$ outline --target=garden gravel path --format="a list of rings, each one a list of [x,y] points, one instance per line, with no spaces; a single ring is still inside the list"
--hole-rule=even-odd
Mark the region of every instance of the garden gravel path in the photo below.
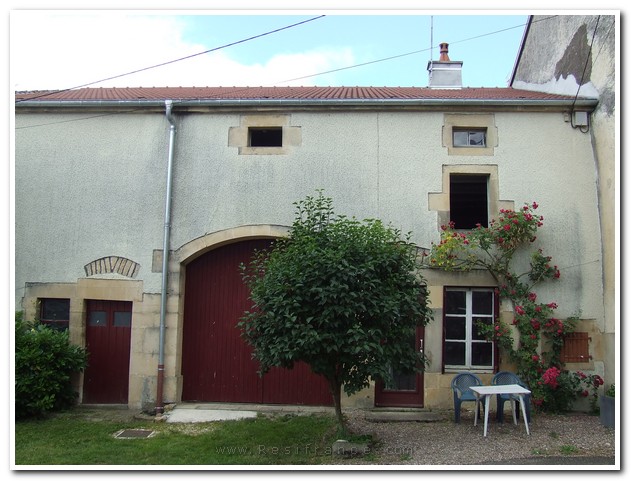
[[[615,456],[615,430],[601,425],[598,416],[581,413],[573,413],[565,415],[533,414],[530,425],[531,436],[527,435],[522,421],[517,425],[512,424],[512,417],[507,413],[508,423],[500,424],[495,422],[494,413],[490,414],[487,438],[483,436],[484,425],[482,420],[474,428],[472,411],[463,412],[460,425],[453,422],[453,413],[446,412],[444,421],[433,422],[372,422],[366,419],[365,411],[356,410],[345,412],[350,430],[357,434],[371,434],[376,442],[368,456],[339,458],[333,464],[408,465],[424,466],[431,465],[537,464],[573,464],[571,457],[579,464],[584,464],[588,457],[598,464],[612,463]]]

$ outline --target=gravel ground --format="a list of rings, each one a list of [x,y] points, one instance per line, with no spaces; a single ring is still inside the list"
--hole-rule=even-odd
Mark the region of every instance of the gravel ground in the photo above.
[[[346,414],[350,430],[357,434],[371,434],[375,443],[367,456],[338,459],[335,464],[408,465],[432,465],[535,464],[549,465],[558,464],[613,464],[615,456],[615,430],[601,425],[598,416],[579,413],[564,415],[533,414],[530,425],[531,436],[527,435],[522,421],[517,425],[512,424],[512,416],[507,412],[504,425],[496,423],[494,413],[490,413],[487,438],[483,436],[483,420],[474,428],[472,411],[463,412],[460,425],[453,422],[453,413],[445,412],[445,420],[436,422],[394,422],[380,423],[367,421],[362,411],[348,411]]]
[[[615,430],[601,425],[598,416],[581,413],[572,413],[567,415],[533,414],[530,424],[531,436],[527,435],[522,421],[514,425],[509,411],[505,412],[505,424],[496,424],[494,411],[490,413],[487,438],[483,436],[483,419],[474,428],[472,411],[463,409],[461,423],[453,423],[453,411],[443,412],[444,420],[432,422],[375,422],[366,420],[367,411],[344,409],[350,431],[358,435],[372,435],[373,442],[367,455],[352,457],[332,457],[330,465],[358,465],[362,465],[385,466],[400,466],[404,469],[432,469],[423,467],[437,465],[436,469],[447,469],[445,465],[592,465],[603,465],[603,469],[614,469],[615,460],[616,449]],[[83,413],[84,418],[96,420],[126,420],[134,418],[152,420],[153,416],[141,415],[130,410],[94,409],[80,409],[75,413]],[[191,424],[191,429],[200,430],[199,425]]]

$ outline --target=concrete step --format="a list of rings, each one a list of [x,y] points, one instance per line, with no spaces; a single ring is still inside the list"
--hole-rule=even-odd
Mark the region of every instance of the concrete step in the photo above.
[[[445,420],[444,414],[428,411],[389,411],[370,411],[366,412],[365,417],[366,420],[372,422],[436,422]]]

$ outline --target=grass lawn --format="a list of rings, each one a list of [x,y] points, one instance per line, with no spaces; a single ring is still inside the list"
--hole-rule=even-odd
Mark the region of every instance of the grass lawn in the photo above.
[[[273,465],[327,464],[331,458],[331,445],[336,440],[337,426],[333,416],[325,415],[278,416],[232,421],[186,424],[134,420],[130,421],[95,419],[87,419],[73,411],[56,414],[47,419],[15,422],[15,464],[17,468],[21,465]],[[114,436],[123,429],[148,429],[156,432],[149,438],[119,439]]]

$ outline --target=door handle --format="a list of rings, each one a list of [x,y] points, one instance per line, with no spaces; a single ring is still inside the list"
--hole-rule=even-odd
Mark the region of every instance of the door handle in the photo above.
[[[423,341],[425,340],[421,339],[419,341],[419,352],[422,353],[423,353]]]

